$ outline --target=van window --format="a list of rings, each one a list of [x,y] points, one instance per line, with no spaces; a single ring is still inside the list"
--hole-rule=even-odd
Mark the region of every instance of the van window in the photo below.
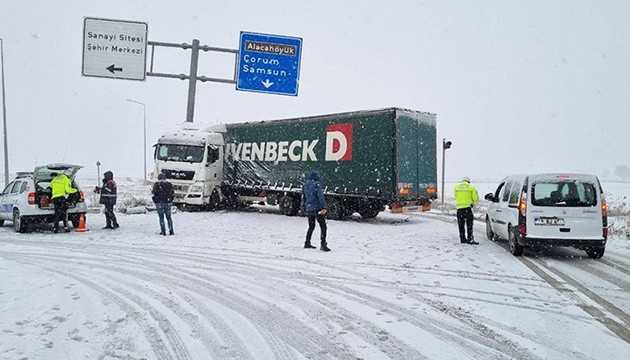
[[[518,181],[514,181],[511,187],[509,199],[509,205],[518,205],[519,199],[520,201],[521,183]]]
[[[494,198],[498,201],[499,200],[502,193],[502,191],[504,188],[505,183],[501,183],[497,188],[494,194]]]
[[[25,191],[26,191],[28,184],[26,181],[24,182],[22,182],[22,184],[20,188],[19,193],[21,194]]]
[[[513,180],[509,180],[504,188],[504,189],[501,200],[502,202],[506,202],[508,201],[511,189],[512,186],[514,182]]]
[[[597,202],[596,189],[594,184],[577,180],[569,181],[551,181],[534,183],[532,187],[532,204],[536,206],[572,207],[596,206]]]

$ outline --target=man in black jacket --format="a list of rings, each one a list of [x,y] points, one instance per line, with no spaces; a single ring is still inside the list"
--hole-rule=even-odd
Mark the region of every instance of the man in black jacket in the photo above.
[[[103,174],[104,176],[102,183],[102,187],[96,187],[94,191],[100,194],[100,198],[99,203],[104,205],[105,207],[106,226],[102,229],[115,229],[119,227],[114,211],[114,206],[117,200],[117,190],[115,181],[113,179],[113,174],[111,171],[107,171]]]
[[[172,184],[166,180],[165,174],[161,173],[158,176],[158,180],[154,185],[152,191],[153,198],[159,218],[160,229],[161,229],[160,235],[166,235],[165,228],[164,217],[166,217],[169,229],[169,235],[174,235],[171,213],[171,208],[174,195],[174,192]]]

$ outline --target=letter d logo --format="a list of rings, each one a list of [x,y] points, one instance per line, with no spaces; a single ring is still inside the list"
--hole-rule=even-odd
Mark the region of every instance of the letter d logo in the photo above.
[[[353,123],[346,123],[344,124],[333,124],[327,126],[326,145],[325,161],[352,161]]]

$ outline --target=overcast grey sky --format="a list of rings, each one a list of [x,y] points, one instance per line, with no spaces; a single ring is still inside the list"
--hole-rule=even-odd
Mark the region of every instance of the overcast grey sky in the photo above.
[[[119,176],[143,177],[142,107],[125,99],[147,103],[147,162],[151,169],[152,145],[160,134],[186,120],[187,81],[149,77],[143,82],[81,76],[84,16],[147,22],[149,41],[181,43],[199,39],[202,45],[238,49],[241,30],[303,38],[299,92],[297,97],[235,91],[235,85],[198,82],[195,121],[213,123],[264,120],[396,106],[438,114],[438,143],[444,137],[454,142],[447,154],[446,181],[455,181],[468,174],[474,180],[496,180],[511,173],[554,171],[577,171],[611,175],[617,166],[630,164],[630,21],[630,1],[499,1],[370,1],[275,1],[117,1],[0,1],[0,36],[4,41],[4,57],[10,172],[29,170],[36,164],[63,161],[84,164],[84,175],[96,174],[96,160]],[[155,72],[188,73],[190,51],[158,48],[155,55]],[[201,53],[199,75],[231,78],[234,71],[234,55]]]

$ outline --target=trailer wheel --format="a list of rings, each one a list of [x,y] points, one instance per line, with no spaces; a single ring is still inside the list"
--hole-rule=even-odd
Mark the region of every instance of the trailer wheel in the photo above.
[[[297,215],[300,209],[300,199],[289,194],[285,194],[280,200],[280,208],[282,213],[287,216],[293,216]]]
[[[328,201],[328,217],[334,220],[341,220],[343,219],[344,211],[343,206],[340,200],[338,199],[332,199]]]

